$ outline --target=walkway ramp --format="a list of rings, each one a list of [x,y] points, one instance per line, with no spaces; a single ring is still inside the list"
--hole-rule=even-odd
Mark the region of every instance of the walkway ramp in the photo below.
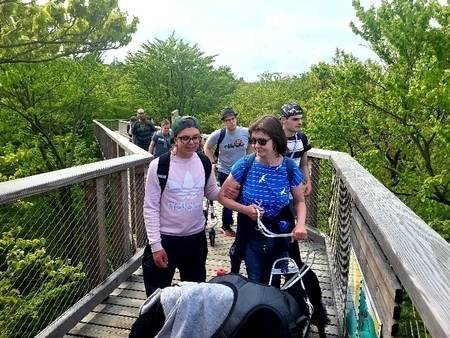
[[[131,326],[135,321],[140,307],[146,297],[141,267],[123,283],[68,333],[65,337],[100,337],[105,338],[128,337]],[[312,267],[319,279],[323,295],[323,301],[331,323],[327,327],[327,338],[338,337],[338,321],[332,295],[332,289],[326,251],[325,247],[314,242],[302,242],[300,246],[302,253],[302,258],[314,259]],[[233,239],[225,236],[216,230],[216,242],[214,247],[209,246],[207,265],[207,280],[216,276],[217,269],[222,267],[229,271],[228,251]],[[315,327],[311,326],[310,338],[319,338]],[[242,262],[241,273],[245,274],[245,266]],[[174,282],[178,281],[178,274],[175,275]]]

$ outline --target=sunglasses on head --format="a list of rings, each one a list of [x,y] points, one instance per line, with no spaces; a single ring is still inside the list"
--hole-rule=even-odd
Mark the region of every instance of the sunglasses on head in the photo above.
[[[269,140],[271,140],[270,138],[266,139],[262,138],[250,138],[250,142],[251,144],[255,144],[257,143],[262,146],[265,146]]]

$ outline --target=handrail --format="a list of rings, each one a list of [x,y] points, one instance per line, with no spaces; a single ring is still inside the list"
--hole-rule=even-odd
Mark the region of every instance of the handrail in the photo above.
[[[450,244],[420,218],[372,175],[348,154],[338,152],[313,149],[308,152],[308,157],[328,158],[350,194],[354,204],[364,218],[392,268],[414,304],[429,331],[433,337],[450,337]]]
[[[0,183],[0,205],[11,202],[18,199],[28,197],[69,185],[78,183],[99,177],[136,166],[150,163],[148,153],[146,157],[139,154],[116,158],[106,161],[97,162],[75,167],[63,169],[46,173],[39,174]]]

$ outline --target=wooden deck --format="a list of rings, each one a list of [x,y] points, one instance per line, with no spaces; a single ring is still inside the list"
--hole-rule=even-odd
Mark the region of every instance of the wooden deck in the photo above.
[[[136,318],[140,307],[146,297],[141,268],[139,269],[123,283],[66,335],[63,337],[128,337],[130,329]],[[325,247],[316,243],[310,242],[301,244],[302,258],[307,263],[313,262],[312,268],[319,278],[323,295],[323,302],[326,308],[330,321],[327,327],[327,337],[338,337],[337,316],[333,300],[329,269]],[[216,235],[216,242],[214,247],[209,246],[209,250],[207,262],[207,280],[216,275],[217,269],[222,267],[229,271],[229,260],[228,251],[233,238],[225,237],[217,228]],[[316,328],[311,326],[310,338],[318,337]],[[243,262],[241,272],[245,275],[245,266]],[[173,282],[177,281],[177,274]]]

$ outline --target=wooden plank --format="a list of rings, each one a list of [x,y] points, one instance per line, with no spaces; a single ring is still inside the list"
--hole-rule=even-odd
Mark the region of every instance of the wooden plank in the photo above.
[[[101,303],[94,308],[92,312],[108,314],[119,316],[136,317],[137,317],[138,313],[138,309],[134,307],[115,305],[111,304],[107,304]]]
[[[87,323],[105,326],[117,328],[122,329],[129,330],[135,321],[135,317],[121,316],[104,313],[100,313],[92,312],[87,315],[87,316],[83,318],[82,323]]]
[[[353,226],[355,229],[358,240],[361,244],[364,251],[363,252],[365,257],[368,261],[371,269],[378,278],[377,279],[381,277],[381,281],[385,287],[393,301],[397,303],[401,303],[402,299],[403,290],[395,275],[381,250],[367,225],[358,211],[354,208],[353,213]]]
[[[142,304],[144,300],[140,298],[138,299],[129,298],[119,297],[111,295],[106,298],[102,303],[103,304],[107,304],[123,306],[127,306],[136,308],[138,310]]]
[[[390,337],[396,332],[398,332],[398,324],[397,319],[399,319],[400,311],[400,306],[389,296],[389,291],[385,289],[384,285],[377,282],[381,275],[375,271],[371,269],[370,264],[364,254],[364,249],[361,247],[365,245],[356,239],[353,244],[353,248],[357,254],[359,262],[364,278],[372,299],[375,303],[374,305],[379,316],[382,326],[383,336],[386,336],[386,331]],[[355,237],[359,237],[355,233],[357,228],[356,226],[352,231]]]
[[[68,333],[63,337],[79,337],[102,338],[125,338],[129,336],[130,330],[128,329],[122,329],[108,326],[91,324],[89,323],[79,323]]]
[[[435,337],[450,337],[450,273],[450,245],[366,170],[350,156],[344,153],[333,153],[330,158],[340,177],[344,180],[356,206],[367,223],[395,272],[419,313],[431,335]]]
[[[135,166],[139,164],[144,164],[149,163],[152,157],[146,152],[147,156],[141,155],[132,155],[88,164],[59,170],[27,177],[17,179],[0,183],[0,205],[20,199],[56,189],[62,187],[72,185],[100,177]]]

